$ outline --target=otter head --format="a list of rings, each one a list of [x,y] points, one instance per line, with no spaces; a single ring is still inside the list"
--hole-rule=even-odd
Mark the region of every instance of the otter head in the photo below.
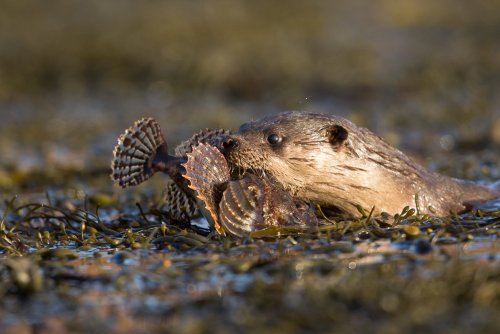
[[[302,188],[308,188],[308,178],[314,177],[316,180],[324,178],[326,174],[320,175],[330,165],[334,165],[347,151],[348,146],[349,131],[345,120],[333,118],[325,115],[301,112],[287,112],[268,117],[242,125],[236,134],[228,136],[222,141],[221,148],[232,168],[245,171],[250,170],[267,174],[272,176],[288,190],[300,197]]]

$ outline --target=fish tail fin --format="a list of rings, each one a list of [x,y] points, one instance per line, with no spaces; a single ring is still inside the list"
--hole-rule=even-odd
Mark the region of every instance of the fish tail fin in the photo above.
[[[148,179],[157,171],[154,167],[154,162],[168,159],[167,144],[164,138],[159,125],[153,118],[144,118],[137,121],[120,136],[113,152],[114,157],[111,164],[112,173],[111,178],[123,188],[137,185]]]

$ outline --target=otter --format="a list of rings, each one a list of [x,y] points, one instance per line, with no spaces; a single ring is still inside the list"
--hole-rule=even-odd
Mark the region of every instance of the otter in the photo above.
[[[322,205],[338,209],[354,216],[360,216],[360,207],[367,211],[374,210],[374,214],[385,212],[392,214],[399,213],[406,205],[420,212],[444,217],[452,212],[461,212],[471,208],[475,204],[500,196],[500,190],[430,172],[367,129],[356,125],[342,117],[306,112],[291,111],[268,117],[242,125],[236,134],[224,134],[220,140],[220,149],[235,172],[250,171],[258,175],[266,175],[280,183],[292,196],[316,202]]]

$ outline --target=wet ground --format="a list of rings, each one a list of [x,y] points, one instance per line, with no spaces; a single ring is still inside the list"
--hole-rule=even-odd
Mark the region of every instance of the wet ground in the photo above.
[[[0,245],[4,254],[1,267],[2,325],[12,333],[97,332],[144,333],[170,331],[193,333],[247,331],[328,331],[332,328],[342,331],[355,332],[373,329],[377,332],[398,331],[459,332],[495,332],[498,327],[500,270],[500,210],[496,207],[444,219],[416,216],[406,211],[395,217],[366,217],[361,220],[343,219],[305,231],[271,231],[242,240],[203,235],[169,224],[156,199],[142,193],[135,199],[120,194],[115,203],[107,196],[48,192],[46,199],[24,204],[20,198],[8,202],[2,225]],[[98,209],[95,202],[112,201]]]
[[[420,215],[404,209],[395,215],[356,219],[330,214],[321,226],[308,230],[270,230],[243,240],[224,238],[174,224],[165,213],[162,191],[167,179],[161,175],[134,189],[122,190],[112,185],[108,174],[112,150],[118,135],[136,119],[151,115],[161,123],[171,149],[197,129],[218,127],[236,129],[243,122],[283,110],[296,109],[337,114],[369,128],[433,171],[490,184],[500,177],[500,39],[500,7],[494,1],[397,1],[379,1],[364,4],[345,1],[333,3],[291,1],[286,8],[276,4],[214,1],[212,5],[187,5],[182,2],[147,3],[123,2],[121,6],[89,0],[84,6],[55,0],[39,11],[35,2],[4,4],[0,14],[0,274],[0,326],[5,333],[115,332],[119,333],[290,332],[364,332],[389,333],[410,332],[497,333],[500,322],[500,202],[494,201],[468,213],[441,218]]]

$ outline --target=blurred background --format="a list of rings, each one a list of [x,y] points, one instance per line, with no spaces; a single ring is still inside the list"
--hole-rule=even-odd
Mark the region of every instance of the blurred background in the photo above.
[[[7,189],[17,182],[14,176],[26,171],[89,170],[107,170],[116,137],[135,120],[145,116],[154,116],[162,125],[171,148],[201,127],[222,127],[236,130],[241,123],[269,114],[285,110],[305,110],[342,115],[370,129],[413,156],[431,169],[447,171],[456,177],[497,178],[500,140],[500,2],[484,0],[472,1],[462,0],[286,1],[215,0],[211,1],[103,1],[27,0],[0,2],[0,189]],[[470,160],[458,168],[446,157],[455,153]]]

